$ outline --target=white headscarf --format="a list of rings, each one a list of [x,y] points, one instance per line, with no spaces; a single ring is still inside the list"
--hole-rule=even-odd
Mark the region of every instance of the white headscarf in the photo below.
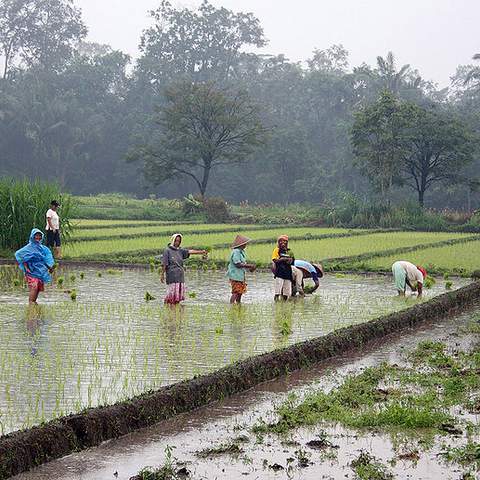
[[[178,233],[177,233],[173,235],[172,236],[168,245],[170,245],[175,248],[174,245],[174,243],[177,237],[181,237],[180,238],[182,242],[182,235]]]

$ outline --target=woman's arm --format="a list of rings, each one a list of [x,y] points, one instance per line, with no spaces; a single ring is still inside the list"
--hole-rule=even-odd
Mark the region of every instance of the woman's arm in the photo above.
[[[234,265],[238,268],[248,268],[252,271],[255,271],[257,267],[253,264],[246,264],[238,263]]]
[[[27,273],[31,273],[31,272],[26,262],[24,262],[23,265]]]
[[[193,250],[188,250],[188,251],[190,255],[195,254],[202,254],[202,255],[207,253],[204,249],[203,251]]]
[[[161,283],[164,283],[164,276],[166,269],[166,265],[162,265],[161,279]]]

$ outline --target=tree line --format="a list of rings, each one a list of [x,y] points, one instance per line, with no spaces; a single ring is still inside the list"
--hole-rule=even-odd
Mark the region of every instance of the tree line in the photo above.
[[[165,0],[150,14],[152,23],[139,38],[140,55],[137,60],[109,46],[85,42],[87,29],[73,0],[0,0],[0,53],[3,65],[0,86],[0,175],[55,180],[76,194],[92,194],[108,191],[179,198],[195,192],[222,197],[229,202],[334,202],[351,192],[361,196],[377,195],[384,201],[397,201],[413,195],[428,206],[478,209],[480,198],[477,187],[480,168],[476,133],[480,124],[480,68],[476,64],[458,67],[450,88],[440,90],[409,65],[397,66],[392,52],[377,58],[376,65],[350,66],[347,51],[340,45],[316,51],[304,62],[291,62],[282,55],[263,55],[250,52],[268,44],[259,21],[250,13],[240,13],[212,6],[205,0],[198,8],[174,7]]]

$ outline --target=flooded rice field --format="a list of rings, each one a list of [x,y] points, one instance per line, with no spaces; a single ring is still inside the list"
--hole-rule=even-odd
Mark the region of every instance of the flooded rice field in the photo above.
[[[290,404],[319,390],[328,392],[341,383],[385,365],[397,369],[410,368],[413,364],[417,370],[429,373],[433,381],[449,372],[454,379],[453,367],[460,366],[462,355],[472,350],[478,357],[480,334],[480,303],[465,312],[448,318],[440,318],[365,345],[356,350],[259,386],[247,392],[123,437],[106,442],[97,448],[74,454],[18,476],[14,480],[40,480],[54,478],[60,480],[129,479],[146,467],[172,466],[174,472],[189,472],[190,479],[339,479],[343,478],[458,479],[479,478],[478,450],[479,445],[478,413],[461,403],[466,399],[460,396],[445,413],[452,416],[450,423],[434,428],[351,428],[338,422],[324,421],[292,428],[282,433],[260,430],[255,426],[278,422],[280,405]],[[442,345],[442,360],[458,361],[458,365],[436,365],[439,369],[435,370],[432,359],[439,356],[427,356],[424,362],[419,361],[418,353]],[[466,395],[478,399],[479,383]],[[461,378],[468,375],[464,364]],[[421,390],[418,386],[415,395],[420,396]]]
[[[224,272],[188,271],[186,277],[188,297],[183,306],[172,308],[163,306],[164,288],[157,272],[138,269],[111,270],[88,267],[61,267],[55,272],[53,280],[40,295],[38,307],[28,308],[28,293],[20,270],[12,266],[0,266],[0,413],[0,434],[24,428],[92,406],[110,404],[153,389],[220,368],[237,360],[325,334],[339,328],[361,322],[413,305],[416,301],[413,297],[405,299],[396,297],[391,277],[378,276],[353,276],[328,275],[322,279],[318,293],[295,302],[273,304],[273,280],[270,273],[258,272],[248,277],[248,291],[241,309],[229,305],[230,288]],[[441,279],[425,294],[425,300],[445,291],[445,281]],[[463,286],[468,280],[454,278],[453,289]],[[146,291],[157,300],[145,301]]]

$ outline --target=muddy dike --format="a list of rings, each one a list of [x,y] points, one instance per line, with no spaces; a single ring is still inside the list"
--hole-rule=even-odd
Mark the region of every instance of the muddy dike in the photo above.
[[[259,384],[356,348],[370,341],[429,320],[458,311],[480,298],[480,282],[476,282],[455,291],[443,294],[433,299],[405,310],[384,316],[365,323],[340,329],[324,336],[243,360],[223,368],[211,374],[200,376],[149,392],[118,404],[88,409],[81,413],[59,418],[28,430],[14,432],[0,437],[0,480],[26,471],[48,461],[97,445],[107,440],[127,434],[137,429],[147,427],[177,415],[249,389]]]

